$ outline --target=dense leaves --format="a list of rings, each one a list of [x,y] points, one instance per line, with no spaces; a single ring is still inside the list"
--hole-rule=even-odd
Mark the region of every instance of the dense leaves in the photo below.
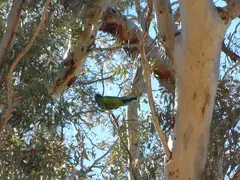
[[[89,51],[88,57],[80,74],[70,88],[63,93],[59,98],[53,99],[48,93],[48,87],[64,70],[65,66],[64,62],[66,57],[82,39],[82,33],[84,29],[81,25],[84,20],[77,17],[77,6],[74,1],[53,1],[48,10],[48,17],[45,25],[28,54],[18,63],[13,75],[13,96],[14,108],[6,126],[0,136],[0,179],[40,178],[45,179],[87,178],[126,179],[129,166],[128,162],[127,141],[127,121],[125,108],[121,108],[113,112],[118,119],[119,126],[118,128],[109,114],[98,109],[94,100],[95,93],[118,96],[125,96],[131,91],[134,74],[139,63],[136,59],[131,59],[114,37],[99,31],[95,41]],[[226,73],[223,79],[219,79],[219,86],[216,98],[216,102],[212,124],[207,167],[206,171],[209,179],[231,177],[239,167],[240,158],[239,151],[239,135],[240,99],[239,78],[235,72],[239,72],[239,67],[222,56],[221,62],[225,67],[220,71]],[[139,100],[138,114],[139,128],[139,156],[138,169],[143,179],[163,179],[164,156],[160,141],[154,129],[147,99],[144,93]],[[14,60],[28,43],[35,30],[35,26],[39,23],[43,7],[43,1],[34,2],[30,0],[25,3],[13,48],[7,55],[5,66],[0,72],[0,115],[3,115],[7,107],[7,82],[6,78],[9,68]],[[158,81],[154,78],[153,86],[155,99],[161,126],[166,134],[169,135],[174,125],[173,99],[174,95],[166,92],[164,88],[159,86]],[[0,2],[0,32],[4,32],[10,7],[10,1]],[[135,1],[120,2],[115,7],[125,15],[136,15],[135,9]],[[239,27],[229,42],[237,52],[239,39],[236,35],[239,31]],[[146,4],[145,0],[140,7],[142,11]],[[154,37],[156,33],[152,30],[150,35]],[[140,28],[141,23],[136,22]],[[174,8],[175,13],[179,10]],[[155,40],[159,40],[158,35]]]

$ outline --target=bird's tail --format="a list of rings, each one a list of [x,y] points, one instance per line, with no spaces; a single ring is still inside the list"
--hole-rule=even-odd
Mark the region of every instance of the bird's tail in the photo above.
[[[137,97],[135,96],[133,97],[122,97],[121,99],[124,104],[125,105],[126,105],[133,101],[133,100],[137,100]]]

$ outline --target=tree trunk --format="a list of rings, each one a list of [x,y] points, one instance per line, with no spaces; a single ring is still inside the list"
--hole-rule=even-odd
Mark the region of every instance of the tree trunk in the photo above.
[[[139,143],[138,136],[138,126],[137,107],[137,103],[135,102],[131,102],[133,103],[129,104],[127,114],[128,120],[127,118],[128,126],[128,147],[131,157],[131,159],[129,159],[130,168],[128,172],[128,179],[130,180],[134,180],[139,178],[139,174],[138,169],[135,164],[138,158],[138,154],[139,146],[138,148]]]
[[[218,81],[220,55],[223,38],[228,25],[223,22],[213,4],[212,1],[201,1],[189,0],[187,1],[180,1],[180,11],[182,22],[182,33],[176,37],[175,41],[174,56],[174,65],[176,76],[176,98],[177,108],[176,121],[173,133],[173,140],[172,159],[165,165],[165,179],[200,180],[205,179],[205,164],[209,137],[209,133]]]
[[[140,179],[140,175],[138,166],[139,156],[138,158],[139,152],[139,124],[137,107],[139,102],[135,101],[133,101],[128,107],[127,111],[128,133],[128,147],[131,157],[129,160],[130,168],[128,172],[128,178],[129,180],[133,180]],[[142,68],[138,66],[133,82],[132,93],[136,96],[140,97],[144,90],[143,85],[144,84],[142,72]]]

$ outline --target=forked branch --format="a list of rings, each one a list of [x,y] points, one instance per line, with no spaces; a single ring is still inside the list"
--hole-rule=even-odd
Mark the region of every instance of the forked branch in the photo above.
[[[240,16],[240,0],[235,0],[233,1],[223,8],[223,9],[226,14],[225,14],[228,18],[229,19],[233,19],[239,16]]]

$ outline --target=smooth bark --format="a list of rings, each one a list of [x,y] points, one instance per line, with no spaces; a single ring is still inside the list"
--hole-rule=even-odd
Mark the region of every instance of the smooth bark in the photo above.
[[[181,35],[177,36],[174,52],[176,79],[176,98],[177,106],[176,123],[174,128],[173,137],[172,159],[165,167],[165,178],[172,180],[176,179],[197,180],[201,180],[205,179],[205,164],[209,137],[209,133],[217,87],[219,68],[220,53],[225,32],[228,26],[226,22],[221,19],[212,1],[200,1],[189,0],[185,1],[180,1],[180,13],[182,21],[182,31]]]
[[[7,27],[5,32],[2,38],[0,45],[0,68],[2,68],[4,64],[6,53],[12,49],[15,38],[18,25],[18,22],[19,24],[22,8],[23,8],[24,0],[14,0],[12,4],[11,9],[8,16],[7,23]]]
[[[83,30],[82,34],[81,35],[81,39],[79,43],[74,50],[72,54],[71,52],[66,59],[65,64],[65,72],[61,75],[59,75],[57,79],[49,85],[48,89],[49,93],[53,98],[57,98],[58,97],[62,94],[64,90],[68,89],[76,79],[81,70],[90,51],[90,49],[96,37],[98,31],[102,23],[102,18],[107,6],[110,1],[111,0],[102,0],[98,1],[94,1],[90,3],[86,2],[79,6],[79,15],[82,20],[81,26]]]
[[[139,99],[138,101],[134,101],[130,103],[127,109],[127,115],[128,135],[128,147],[131,157],[130,168],[128,172],[128,179],[131,180],[139,179],[140,178],[140,174],[138,169],[139,163],[139,123],[137,107],[138,107]],[[140,97],[144,90],[143,84],[144,84],[142,72],[142,68],[140,65],[137,69],[133,82],[132,93],[136,96]]]

